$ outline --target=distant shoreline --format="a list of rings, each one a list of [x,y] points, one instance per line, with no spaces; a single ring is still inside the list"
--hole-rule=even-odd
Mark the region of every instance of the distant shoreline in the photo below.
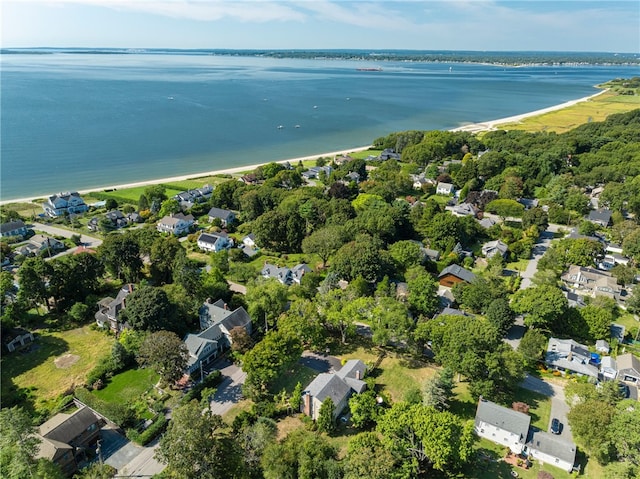
[[[235,174],[254,170],[258,167],[271,162],[256,164],[210,171],[141,181],[121,184],[90,188],[77,191],[81,195],[108,190],[114,190],[197,179],[204,177],[225,174]],[[473,133],[495,130],[498,125],[517,122],[527,118],[566,108],[581,102],[587,101],[608,91],[604,89],[594,94],[549,107],[509,117],[465,125],[451,129],[450,131],[465,131]],[[337,151],[294,158],[274,161],[276,163],[297,163],[301,161],[313,160],[322,157],[329,157],[347,154],[353,152],[369,150],[372,145],[356,147]],[[31,203],[46,196],[41,195],[7,200],[0,200],[0,205],[16,203]],[[54,194],[58,192],[50,192]]]

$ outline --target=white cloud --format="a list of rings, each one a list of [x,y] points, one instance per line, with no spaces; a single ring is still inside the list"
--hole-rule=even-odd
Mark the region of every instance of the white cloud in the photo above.
[[[30,3],[61,6],[70,5],[81,5],[102,7],[122,11],[134,11],[176,18],[205,21],[214,21],[227,18],[245,22],[296,21],[302,21],[306,18],[303,13],[293,8],[288,3],[267,1],[188,0],[53,0],[23,0],[24,3]]]
[[[397,10],[392,7],[394,2],[373,2],[369,1],[361,2],[344,2],[320,0],[299,2],[299,6],[313,13],[315,18],[330,22],[367,28],[378,29],[383,36],[386,31],[413,28],[414,24]],[[339,31],[334,33],[340,35]]]

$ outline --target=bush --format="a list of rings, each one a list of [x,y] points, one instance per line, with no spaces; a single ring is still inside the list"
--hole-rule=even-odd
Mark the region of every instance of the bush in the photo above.
[[[128,405],[120,403],[109,403],[100,399],[95,396],[86,388],[78,387],[74,393],[76,398],[91,408],[95,410],[119,426],[123,428],[132,424],[135,418],[134,412]]]
[[[221,373],[219,370],[215,370],[208,374],[204,379],[203,382],[197,384],[193,386],[191,390],[186,393],[181,400],[184,405],[194,399],[198,401],[202,400],[202,391],[206,388],[212,388],[218,386],[222,381]]]
[[[141,446],[145,446],[159,435],[164,432],[168,424],[168,421],[164,415],[160,413],[156,418],[152,424],[146,429],[142,433],[138,433],[135,429],[128,429],[126,434],[129,439]]]
[[[232,425],[233,433],[237,433],[244,428],[253,425],[257,421],[258,417],[253,412],[249,411],[241,411],[234,419]]]

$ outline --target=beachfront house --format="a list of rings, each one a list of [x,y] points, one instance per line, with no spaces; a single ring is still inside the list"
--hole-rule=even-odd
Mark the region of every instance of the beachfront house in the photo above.
[[[46,201],[42,206],[46,215],[53,217],[62,216],[66,214],[77,214],[86,212],[89,208],[77,192],[61,192],[48,197]]]

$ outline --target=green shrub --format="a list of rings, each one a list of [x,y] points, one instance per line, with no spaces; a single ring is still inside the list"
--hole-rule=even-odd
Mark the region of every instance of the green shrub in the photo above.
[[[134,429],[128,429],[126,434],[129,439],[141,446],[145,446],[159,435],[162,434],[168,425],[168,421],[163,414],[159,414],[150,426],[141,433],[138,432]]]
[[[135,419],[135,415],[133,410],[128,405],[120,403],[110,403],[102,400],[93,395],[88,389],[79,386],[74,393],[76,398],[91,408],[95,410],[119,426],[123,428],[132,424]]]
[[[213,370],[209,375],[204,378],[204,381],[193,386],[191,390],[186,393],[183,397],[181,401],[184,405],[194,399],[198,401],[202,400],[202,391],[206,388],[210,388],[215,387],[222,382],[221,372],[218,370]]]

